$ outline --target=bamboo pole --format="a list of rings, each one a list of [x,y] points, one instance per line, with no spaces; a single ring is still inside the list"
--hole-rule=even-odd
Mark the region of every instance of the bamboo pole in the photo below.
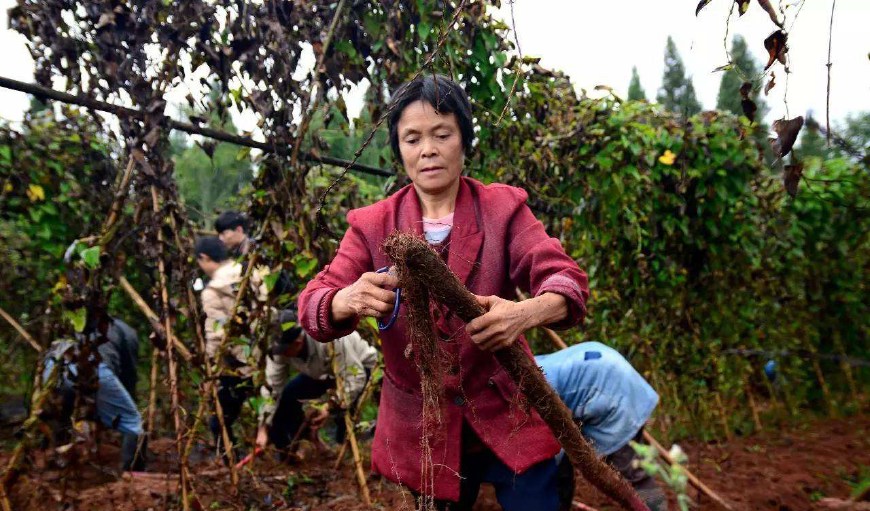
[[[177,366],[174,355],[173,342],[169,341],[167,345],[167,355],[169,374],[170,400],[176,433],[176,447],[179,457],[180,480],[182,495],[182,504],[184,511],[189,511],[190,505],[187,480],[189,475],[184,462],[182,440],[184,433],[183,424],[180,415],[179,392],[177,378]],[[164,326],[167,338],[171,340],[173,337],[171,319],[169,312],[171,306],[168,293],[168,282],[164,258],[166,254],[165,249],[165,242],[162,228],[158,224],[157,237],[160,256],[158,260],[159,284],[162,303],[164,310]],[[151,185],[151,192],[154,217],[159,219],[160,209],[157,189],[155,185]]]
[[[159,368],[159,351],[156,347],[152,348],[149,399],[146,418],[146,431],[150,438],[153,434],[155,421],[157,391]]]
[[[354,426],[358,423],[362,410],[363,406],[368,400],[374,392],[375,385],[374,382],[374,371],[378,368],[377,364],[372,372],[372,375],[367,383],[357,404],[356,410],[354,411],[353,422]],[[346,437],[340,448],[337,458],[334,465],[333,470],[338,470],[342,461],[348,445],[348,437]]]
[[[124,291],[125,291],[144,314],[154,330],[160,335],[171,337],[171,343],[178,354],[187,362],[191,362],[192,355],[188,348],[174,335],[167,335],[165,330],[160,323],[160,319],[147,303],[129,282],[124,275],[119,277],[118,281]]]
[[[744,392],[746,393],[752,414],[753,420],[757,431],[760,431],[762,428],[762,424],[760,418],[759,412],[752,392],[748,380],[744,386]]]
[[[718,414],[720,418],[721,422],[726,438],[729,442],[733,440],[733,434],[727,420],[728,417],[725,411],[724,405],[719,391],[715,391],[714,395],[718,410]]]
[[[29,344],[39,353],[40,353],[44,350],[39,344],[18,322],[1,307],[0,308],[0,314],[21,336]]]
[[[691,472],[684,467],[684,471],[690,483],[721,506],[727,510],[733,511],[733,508],[723,499],[711,489],[702,482]],[[675,461],[671,457],[669,453],[663,447],[648,431],[644,430],[643,435],[644,440],[655,447],[661,457],[670,465],[674,465]]]
[[[363,467],[354,429],[354,424],[348,411],[348,397],[345,391],[345,381],[343,369],[338,366],[337,358],[335,355],[335,343],[330,343],[329,348],[333,372],[336,383],[336,392],[339,400],[344,410],[343,414],[346,430],[346,437],[350,445],[355,467],[355,472],[358,485],[364,502],[366,506],[371,507],[372,503]]]

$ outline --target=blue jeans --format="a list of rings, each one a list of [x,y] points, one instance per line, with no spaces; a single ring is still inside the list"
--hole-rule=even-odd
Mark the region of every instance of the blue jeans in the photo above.
[[[504,464],[487,448],[482,451],[473,453],[464,453],[461,462],[462,481],[460,487],[460,502],[438,502],[436,506],[441,511],[471,511],[478,496],[481,483],[493,484],[497,500],[504,511],[560,511],[560,502],[557,484],[557,463],[555,459],[545,460],[533,466],[521,474],[517,474]]]
[[[111,429],[116,429],[124,434],[139,436],[143,434],[142,419],[138,409],[130,395],[119,379],[106,364],[101,362],[98,367],[98,380],[99,384],[96,397],[96,410],[98,418],[102,424]],[[46,359],[43,375],[43,380],[47,379],[55,363],[55,359]],[[71,388],[74,382],[65,374],[61,382],[64,387]],[[75,364],[69,364],[68,369],[73,376],[77,375],[77,369]]]
[[[659,396],[646,381],[617,351],[598,342],[586,342],[549,354],[535,357],[537,364],[543,368],[546,378],[575,417],[582,421],[582,432],[601,456],[612,454],[633,439],[648,419],[658,402]]]

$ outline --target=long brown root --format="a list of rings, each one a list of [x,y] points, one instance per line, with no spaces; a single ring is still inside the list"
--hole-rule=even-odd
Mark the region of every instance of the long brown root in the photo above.
[[[564,449],[573,466],[593,485],[603,493],[627,509],[634,511],[648,511],[647,507],[623,478],[609,466],[597,457],[594,450],[582,435],[571,413],[548,383],[535,363],[524,351],[519,343],[514,344],[495,353],[497,359],[550,428]],[[430,298],[449,308],[466,323],[485,313],[484,309],[425,240],[415,235],[404,233],[394,233],[384,242],[384,250],[396,265],[400,284],[405,289],[426,290]],[[419,300],[408,304],[410,314],[429,314],[427,302],[423,310]]]

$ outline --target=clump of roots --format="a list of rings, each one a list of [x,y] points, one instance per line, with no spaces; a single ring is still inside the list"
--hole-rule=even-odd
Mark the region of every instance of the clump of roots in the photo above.
[[[406,301],[409,317],[426,316],[428,323],[416,318],[409,326],[416,359],[419,367],[435,371],[435,381],[439,381],[440,369],[437,353],[435,335],[429,310],[429,298],[447,307],[467,323],[485,312],[483,308],[428,243],[417,235],[397,232],[388,237],[384,244],[384,251],[396,265],[400,286],[405,290],[410,290],[414,298]],[[594,486],[627,509],[634,511],[649,511],[646,506],[622,477],[597,457],[593,449],[582,435],[570,412],[546,380],[532,358],[527,355],[518,342],[496,352],[495,356],[552,431],[563,447],[573,466]],[[432,356],[432,361],[422,360]]]

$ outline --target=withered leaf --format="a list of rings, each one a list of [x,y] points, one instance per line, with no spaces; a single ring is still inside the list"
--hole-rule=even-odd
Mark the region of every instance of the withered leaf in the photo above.
[[[790,152],[804,123],[804,119],[801,115],[797,117],[789,120],[781,119],[774,121],[772,127],[778,137],[769,139],[770,143],[775,155],[782,158]]]
[[[802,176],[803,168],[803,164],[798,161],[796,163],[784,166],[784,173],[783,175],[784,187],[787,193],[792,197],[795,198],[798,190],[798,185]]]
[[[148,176],[153,178],[157,176],[153,168],[150,164],[145,157],[144,152],[138,148],[134,148],[131,152],[131,156],[139,165],[140,170]]]
[[[702,9],[712,1],[713,0],[701,0],[698,4],[696,8],[696,17]]]
[[[774,61],[778,61],[784,65],[786,64],[785,54],[787,53],[787,36],[781,29],[774,32],[764,40],[764,45],[769,55],[769,59],[764,69],[766,70],[770,68]]]
[[[773,23],[782,28],[782,25],[778,18],[777,12],[770,2],[769,0],[758,0],[759,5],[767,12],[769,16]]]
[[[387,45],[390,50],[397,56],[401,56],[401,54],[399,50],[395,40],[391,37],[388,37],[386,40]]]
[[[216,146],[216,142],[212,140],[206,140],[208,141],[197,142],[197,144],[206,154],[209,158],[213,158],[214,153]]]
[[[735,0],[736,5],[737,3],[738,8],[738,12],[740,16],[741,16],[746,13],[749,7],[750,1],[751,0]]]
[[[765,96],[767,96],[770,90],[776,85],[775,80],[775,75],[772,71],[770,78],[764,88],[764,92]]]
[[[148,133],[144,138],[144,142],[150,148],[154,148],[159,140],[161,130],[158,126],[154,126]]]

